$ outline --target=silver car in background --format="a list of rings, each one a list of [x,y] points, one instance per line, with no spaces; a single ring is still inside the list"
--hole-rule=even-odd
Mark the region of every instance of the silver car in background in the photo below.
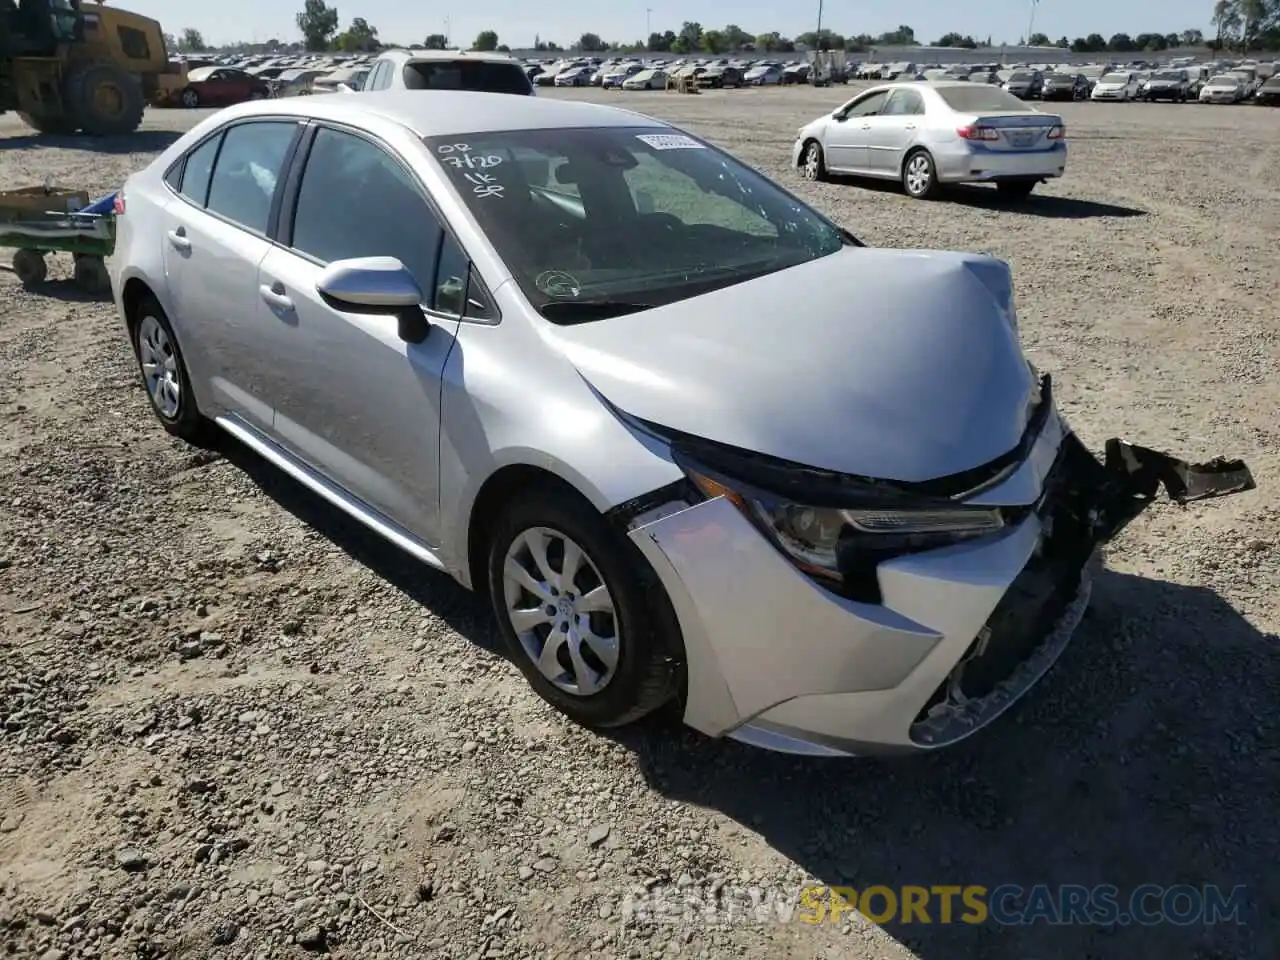
[[[1115,440],[1101,463],[1072,435],[1056,408],[1050,383],[1022,355],[1008,266],[977,254],[870,248],[769,180],[706,142],[634,112],[590,104],[496,94],[394,92],[287,100],[233,108],[206,119],[126,183],[117,201],[118,240],[110,265],[116,301],[155,414],[169,433],[202,444],[229,435],[399,548],[488,598],[508,653],[542,697],[582,724],[616,727],[673,702],[695,729],[771,748],[826,755],[935,749],[970,735],[1030,688],[1061,652],[1087,604],[1093,553],[1165,487],[1182,500],[1249,487],[1248,469],[1237,463],[1199,469]]]
[[[849,174],[901,181],[906,194],[918,198],[931,197],[945,184],[969,182],[994,182],[1001,193],[1020,198],[1029,195],[1037,183],[1064,175],[1067,159],[1066,129],[1061,116],[1037,110],[1000,87],[956,81],[931,83],[908,82],[875,87],[860,94],[834,111],[798,129],[791,160],[807,180],[821,180],[829,174]]]

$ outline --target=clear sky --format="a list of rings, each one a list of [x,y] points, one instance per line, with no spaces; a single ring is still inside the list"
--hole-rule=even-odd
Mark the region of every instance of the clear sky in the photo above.
[[[588,30],[609,41],[630,42],[644,39],[647,18],[652,30],[679,30],[681,20],[698,20],[706,30],[733,23],[752,33],[777,30],[790,37],[816,27],[818,1],[781,3],[758,0],[692,0],[682,3],[659,0],[612,0],[598,4],[569,0],[490,0],[484,3],[450,1],[430,5],[402,0],[336,0],[343,29],[352,17],[363,16],[386,42],[417,43],[431,33],[444,33],[447,18],[452,42],[466,46],[480,30],[494,29],[511,48],[531,47],[535,36],[567,46]],[[949,31],[1013,43],[1027,33],[1031,12],[1031,0],[984,0],[979,4],[954,0],[923,0],[910,4],[897,0],[826,0],[823,10],[823,25],[843,34],[879,34],[906,22],[926,44]],[[1035,11],[1035,30],[1050,36],[1153,32],[1170,33],[1196,28],[1208,34],[1213,0],[1041,0]],[[178,34],[187,26],[199,29],[208,43],[299,38],[294,19],[302,0],[217,0],[176,4],[169,0],[111,0],[111,4],[159,19],[167,32]]]

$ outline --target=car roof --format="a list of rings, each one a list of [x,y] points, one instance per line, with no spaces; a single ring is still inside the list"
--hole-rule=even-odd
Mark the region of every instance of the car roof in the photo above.
[[[452,61],[463,60],[471,60],[487,62],[508,63],[519,65],[519,61],[510,55],[498,52],[459,50],[416,50],[394,49],[381,52],[378,59],[402,60],[408,62],[422,62],[440,60]]]
[[[519,96],[501,93],[458,91],[387,90],[317,97],[288,98],[250,102],[227,109],[222,115],[231,120],[259,115],[292,116],[325,120],[361,127],[364,115],[373,114],[407,128],[420,136],[451,135],[545,128],[575,128],[631,126],[666,128],[670,125],[624,108],[579,101]]]

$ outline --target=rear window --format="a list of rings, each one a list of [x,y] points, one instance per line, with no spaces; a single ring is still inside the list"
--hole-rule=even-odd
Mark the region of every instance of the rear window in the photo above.
[[[938,94],[952,110],[963,113],[979,113],[991,111],[1006,111],[1025,112],[1029,109],[1024,102],[1006,91],[997,87],[984,85],[945,87],[936,89]]]
[[[460,61],[431,61],[409,62],[404,69],[404,80],[408,89],[441,89],[528,95],[532,94],[533,88],[529,78],[519,64],[474,60]]]

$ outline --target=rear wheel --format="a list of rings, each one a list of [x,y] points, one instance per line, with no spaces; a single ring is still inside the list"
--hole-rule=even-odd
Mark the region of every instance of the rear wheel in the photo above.
[[[619,535],[591,505],[570,491],[551,485],[523,492],[500,516],[489,539],[489,592],[504,640],[514,662],[540,696],[575,721],[591,727],[616,727],[638,720],[672,699],[679,690],[669,601],[632,544]]]
[[[133,75],[108,62],[87,62],[74,65],[67,74],[64,89],[68,111],[78,128],[93,136],[111,136],[131,133],[141,124],[145,103],[140,84]]]
[[[200,96],[198,91],[192,87],[188,87],[181,92],[180,101],[183,107],[190,109],[194,109],[200,107]]]
[[[155,415],[167,432],[197,446],[206,447],[215,446],[218,436],[217,427],[202,415],[197,407],[187,368],[169,320],[158,302],[149,295],[140,302],[130,324],[132,340],[142,379]]]
[[[924,199],[935,195],[938,189],[937,177],[933,159],[927,151],[920,149],[908,155],[904,163],[902,173],[902,182],[904,190],[911,198]]]

